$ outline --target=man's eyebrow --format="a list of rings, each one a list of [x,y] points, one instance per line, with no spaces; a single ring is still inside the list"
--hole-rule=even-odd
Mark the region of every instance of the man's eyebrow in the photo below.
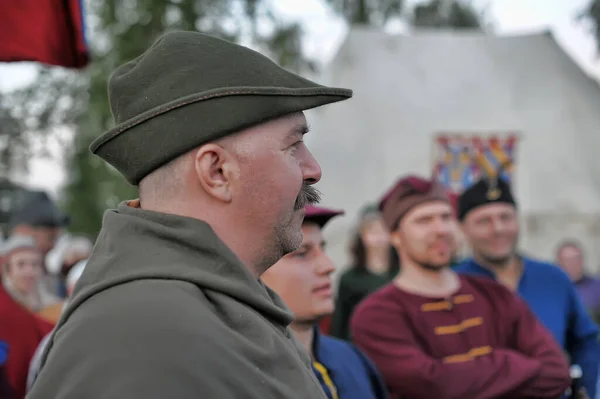
[[[310,127],[306,124],[300,124],[295,127],[293,131],[293,134],[296,134],[302,136],[310,131]]]
[[[306,251],[310,250],[311,246],[310,244],[304,243],[294,252],[298,252],[302,250]]]
[[[292,128],[292,129],[286,137],[288,138],[286,139],[301,139],[303,135],[309,132],[309,126],[306,124],[300,124],[296,126]]]

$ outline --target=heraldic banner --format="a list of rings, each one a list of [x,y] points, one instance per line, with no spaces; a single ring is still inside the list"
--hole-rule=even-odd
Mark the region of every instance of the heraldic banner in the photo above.
[[[493,179],[500,178],[511,184],[514,177],[514,164],[518,139],[516,134],[479,135],[459,134],[437,134],[434,139],[434,152],[433,157],[434,163],[433,176],[447,187],[452,192],[458,195],[465,189],[469,187],[483,176]]]

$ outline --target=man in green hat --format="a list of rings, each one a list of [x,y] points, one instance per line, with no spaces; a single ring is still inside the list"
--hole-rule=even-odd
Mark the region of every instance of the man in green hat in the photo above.
[[[324,87],[286,71],[255,51],[209,36],[189,31],[164,34],[145,54],[115,70],[109,81],[109,94],[116,127],[95,140],[90,149],[117,169],[131,183],[139,186],[140,199],[123,203],[115,210],[106,211],[96,247],[43,356],[41,371],[28,398],[208,398],[325,398],[312,370],[310,358],[289,332],[292,316],[280,298],[260,281],[260,275],[280,258],[300,246],[303,238],[301,228],[306,205],[319,201],[318,192],[311,186],[321,178],[321,169],[301,139],[308,129],[302,111],[351,98],[351,90]]]

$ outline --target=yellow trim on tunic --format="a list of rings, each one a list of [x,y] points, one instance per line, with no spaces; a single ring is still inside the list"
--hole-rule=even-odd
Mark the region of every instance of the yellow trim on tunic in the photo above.
[[[466,319],[456,325],[442,326],[436,327],[434,331],[436,335],[442,335],[457,334],[462,332],[470,328],[482,325],[483,323],[483,317],[474,317],[472,318]]]
[[[327,369],[320,363],[313,361],[313,364],[315,368],[321,375],[325,384],[329,389],[332,394],[333,398],[334,399],[339,399],[337,392],[337,390],[331,378],[328,373]]]
[[[452,308],[452,304],[449,301],[445,300],[444,301],[432,302],[421,305],[421,311],[426,312],[434,311],[449,310]],[[458,295],[452,299],[452,303],[457,305],[460,304],[470,303],[474,301],[474,295],[466,294],[464,295]]]
[[[492,353],[492,348],[489,346],[479,347],[473,348],[468,352],[464,354],[460,354],[448,356],[442,359],[444,363],[460,363],[470,361],[477,357],[486,355]]]
[[[462,295],[457,295],[457,296],[453,298],[453,300],[455,304],[459,304],[470,303],[474,301],[474,299],[473,295],[469,294],[466,294]]]

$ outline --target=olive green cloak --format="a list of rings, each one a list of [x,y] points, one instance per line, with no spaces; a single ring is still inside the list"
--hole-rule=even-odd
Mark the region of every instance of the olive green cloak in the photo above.
[[[311,370],[309,356],[293,337],[288,327],[293,318],[278,296],[256,279],[203,221],[147,211],[121,204],[117,210],[107,211],[96,247],[78,284],[72,300],[59,322],[46,350],[41,370],[28,399],[196,399],[203,398],[226,399],[325,399],[324,394]]]

